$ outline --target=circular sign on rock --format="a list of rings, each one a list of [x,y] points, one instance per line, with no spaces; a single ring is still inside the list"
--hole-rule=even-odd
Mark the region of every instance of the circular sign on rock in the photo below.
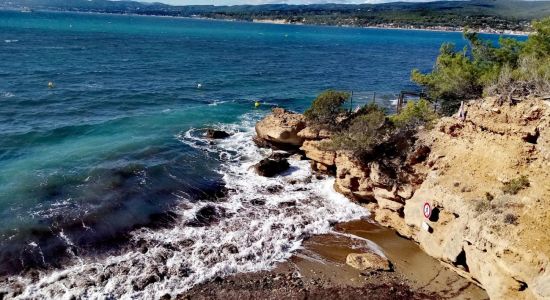
[[[430,218],[432,211],[432,209],[429,203],[427,202],[425,202],[423,206],[423,213],[425,218],[428,219]]]

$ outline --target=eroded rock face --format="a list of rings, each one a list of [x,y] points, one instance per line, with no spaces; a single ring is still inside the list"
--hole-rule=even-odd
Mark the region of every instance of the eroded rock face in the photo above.
[[[358,160],[348,153],[339,153],[335,161],[336,169],[336,174],[335,189],[352,199],[362,202],[377,202],[381,208],[386,208],[394,211],[398,211],[403,207],[404,201],[412,196],[413,191],[411,185],[407,184],[400,185],[400,183],[383,171],[378,161],[364,162]]]
[[[367,252],[363,253],[349,253],[346,259],[346,264],[356,269],[363,271],[391,271],[391,265],[389,260],[379,255],[372,252]]]
[[[305,140],[320,140],[327,139],[331,138],[331,137],[333,133],[328,130],[315,128],[309,126],[298,132],[298,136],[304,139]]]
[[[550,210],[550,187],[550,105],[548,101],[529,99],[512,106],[497,106],[493,98],[467,103],[468,117],[465,122],[452,118],[443,118],[431,129],[424,129],[403,144],[395,140],[395,147],[385,148],[372,156],[358,160],[352,154],[322,150],[320,144],[331,136],[306,128],[298,133],[298,137],[304,139],[301,149],[311,161],[315,170],[331,169],[335,171],[335,189],[351,199],[364,203],[373,213],[374,219],[382,225],[394,228],[402,235],[416,240],[425,251],[462,275],[485,288],[492,299],[550,299]],[[528,175],[530,186],[514,195],[505,194],[502,189],[504,183],[520,176]],[[423,216],[422,207],[426,201],[438,211],[428,220]],[[430,226],[430,233],[421,228],[424,221]],[[357,255],[348,259],[359,266]]]
[[[443,118],[434,130],[420,132],[418,143],[430,148],[430,152],[425,162],[416,166],[427,174],[426,179],[419,185],[411,198],[405,202],[404,218],[409,236],[416,240],[427,253],[444,262],[461,274],[479,283],[485,288],[492,299],[550,299],[550,272],[548,267],[550,262],[550,215],[547,210],[550,205],[550,189],[542,187],[548,185],[550,174],[550,162],[546,159],[548,143],[540,137],[548,136],[550,127],[550,113],[547,104],[539,100],[526,100],[514,106],[496,106],[493,99],[468,103],[468,120],[464,123],[452,118]],[[506,194],[502,191],[503,184],[521,175],[529,176],[530,186],[514,195]],[[424,219],[421,208],[425,201],[440,210],[437,219]],[[430,233],[420,229],[422,222],[427,222],[432,229]],[[525,137],[535,133],[530,139]]]
[[[352,154],[340,153],[335,160],[337,166],[336,171],[335,189],[339,192],[354,200],[367,202],[370,201],[374,201],[374,196],[372,183],[369,179],[370,170],[368,165],[364,165],[358,161],[352,158]]]
[[[261,140],[266,141],[270,143],[288,145],[298,147],[302,144],[303,138],[298,136],[298,132],[305,128],[305,118],[300,114],[290,112],[280,108],[274,108],[270,114],[256,124],[255,129],[256,129],[257,137]]]
[[[312,141],[306,140],[303,144],[300,150],[304,151],[306,157],[318,163],[320,163],[326,166],[335,166],[336,152],[334,151],[324,150],[321,144],[324,143],[329,142],[329,140]]]

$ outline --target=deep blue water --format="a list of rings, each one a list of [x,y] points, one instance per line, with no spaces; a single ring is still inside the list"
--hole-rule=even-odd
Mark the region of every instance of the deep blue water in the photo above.
[[[465,44],[460,33],[342,28],[261,24],[150,17],[37,12],[25,13],[0,11],[0,275],[27,265],[58,265],[57,255],[71,248],[58,236],[61,231],[82,252],[119,238],[131,229],[154,222],[180,201],[208,197],[220,189],[220,174],[215,171],[219,163],[216,158],[181,142],[176,136],[190,129],[237,122],[242,115],[253,110],[253,101],[259,99],[267,104],[258,109],[267,113],[270,105],[278,105],[302,112],[320,90],[331,88],[353,91],[356,103],[366,102],[375,91],[379,100],[387,106],[400,90],[417,88],[409,81],[411,69],[430,70],[442,42],[455,42],[460,48]],[[33,243],[40,245],[42,253],[38,255],[29,247]],[[50,81],[56,85],[52,90],[47,87]]]

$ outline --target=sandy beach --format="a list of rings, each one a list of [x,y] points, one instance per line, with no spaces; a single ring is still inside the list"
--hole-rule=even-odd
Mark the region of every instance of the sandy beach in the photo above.
[[[178,299],[350,299],[364,298],[373,299],[440,299],[444,298],[463,299],[489,299],[483,289],[448,269],[435,259],[430,257],[421,250],[416,243],[397,235],[395,231],[385,228],[366,220],[359,220],[336,225],[334,233],[315,236],[305,241],[302,249],[295,253],[290,260],[279,264],[274,270],[254,273],[237,274],[226,278],[218,278],[195,287],[184,294],[178,296]],[[346,256],[350,253],[360,253],[364,242],[365,238],[377,244],[393,265],[393,271],[373,271],[365,273],[346,265]]]

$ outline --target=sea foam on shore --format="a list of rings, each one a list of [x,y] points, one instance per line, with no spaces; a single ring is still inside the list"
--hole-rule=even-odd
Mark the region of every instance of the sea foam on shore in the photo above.
[[[222,162],[220,170],[227,190],[227,195],[216,200],[183,201],[176,211],[177,217],[175,226],[159,230],[149,229],[139,229],[132,234],[133,245],[140,246],[121,255],[93,259],[87,258],[66,269],[43,275],[33,282],[30,278],[18,278],[25,287],[22,298],[82,296],[86,298],[106,297],[125,298],[157,298],[167,294],[174,295],[184,291],[199,283],[233,273],[265,270],[290,257],[293,251],[300,248],[303,240],[312,235],[330,232],[332,224],[368,216],[368,212],[334,191],[332,187],[334,179],[314,176],[307,161],[290,160],[291,169],[281,176],[268,178],[258,176],[251,167],[271,151],[257,148],[252,141],[254,124],[261,114],[252,113],[244,115],[240,124],[218,126],[232,133],[232,137],[214,142],[204,139],[200,130],[191,130],[177,137],[183,142],[218,156]]]

